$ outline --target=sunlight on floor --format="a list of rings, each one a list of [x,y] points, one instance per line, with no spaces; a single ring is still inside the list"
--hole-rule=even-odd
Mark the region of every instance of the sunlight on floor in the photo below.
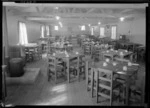
[[[65,105],[67,101],[67,97],[66,94],[63,94],[58,96],[54,98],[53,98],[48,101],[43,102],[35,104],[36,105]],[[47,100],[48,100],[48,99],[47,98]]]
[[[52,88],[52,91],[58,92],[62,92],[66,90],[66,85],[65,84],[63,85],[59,85],[55,87]]]

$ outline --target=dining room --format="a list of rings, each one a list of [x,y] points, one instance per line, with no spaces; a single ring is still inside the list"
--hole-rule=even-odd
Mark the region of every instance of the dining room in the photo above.
[[[102,3],[94,4],[90,3],[86,4],[74,3],[47,3],[43,4],[37,3],[23,3],[3,2],[2,28],[3,32],[2,37],[3,37],[2,62],[2,98],[0,101],[2,105],[7,106],[30,105],[46,105],[50,106],[57,105],[73,105],[77,106],[81,105],[90,106],[147,106],[145,89],[146,77],[146,25],[147,3],[129,4],[110,4]]]

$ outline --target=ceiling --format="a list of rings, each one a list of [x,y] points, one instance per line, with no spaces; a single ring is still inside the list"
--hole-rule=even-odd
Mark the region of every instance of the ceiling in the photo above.
[[[60,21],[65,24],[75,24],[79,25],[84,24],[89,24],[94,25],[98,23],[99,20],[102,24],[105,24],[118,22],[120,17],[124,17],[126,21],[127,20],[132,20],[136,18],[146,17],[145,16],[145,10],[146,4],[4,4],[4,6],[7,6],[7,12],[12,15],[16,16],[20,16],[28,20],[32,20],[38,22],[53,24],[55,24],[58,22],[55,17],[56,16],[60,16]]]

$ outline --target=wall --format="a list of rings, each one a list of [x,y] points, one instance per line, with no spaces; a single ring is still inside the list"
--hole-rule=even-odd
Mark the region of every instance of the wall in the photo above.
[[[75,25],[77,26],[73,25],[66,25],[61,28],[59,25],[59,30],[58,31],[54,30],[54,26],[52,26],[51,30],[52,36],[60,35],[63,36],[70,36],[72,34],[76,35],[81,34],[90,34],[89,28],[87,25],[85,31],[80,31],[82,30],[78,27],[80,26]]]
[[[41,28],[40,27],[41,25],[37,23],[32,22],[28,22],[26,21],[27,32],[28,36],[28,41],[29,43],[34,42],[38,41],[36,40],[40,38],[41,34]]]
[[[146,37],[146,25],[145,18],[139,18],[141,19],[136,19],[132,21],[125,22],[121,22],[117,24],[118,26],[118,35],[123,34],[128,35],[128,39],[129,38],[131,42],[139,43],[145,45]]]
[[[18,21],[20,21],[26,23],[27,31],[28,38],[28,42],[30,42],[34,41],[39,38],[41,34],[40,29],[40,24],[32,22],[27,21],[23,19],[24,18],[18,16],[14,16],[7,12],[7,25],[8,37],[8,41],[9,45],[14,45],[18,44],[19,40],[19,36],[18,25]]]

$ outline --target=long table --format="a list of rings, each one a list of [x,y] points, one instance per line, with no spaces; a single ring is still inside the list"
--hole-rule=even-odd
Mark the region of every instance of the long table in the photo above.
[[[126,78],[126,105],[128,105],[129,101],[128,103],[129,99],[129,91],[130,83],[131,79],[130,78],[135,75],[137,75],[137,72],[139,68],[139,65],[137,64],[133,64],[130,66],[128,66],[128,63],[126,63],[116,62],[117,63],[115,67],[113,64],[114,62],[108,62],[106,66],[105,66],[102,64],[106,61],[101,61],[97,63],[96,62],[92,62],[86,61],[86,69],[86,74],[88,74],[87,72],[88,72],[87,70],[90,68],[98,68],[107,69],[112,71],[116,74],[124,75]],[[126,65],[127,69],[126,71],[124,70],[123,69],[124,65],[125,67]]]
[[[113,60],[115,56],[120,56],[118,57],[124,58],[124,57],[132,54],[133,52],[121,49],[117,50],[106,50],[102,52],[103,56],[104,58],[104,56],[108,56],[112,58],[112,60]],[[122,53],[122,54],[121,55],[121,53]]]

